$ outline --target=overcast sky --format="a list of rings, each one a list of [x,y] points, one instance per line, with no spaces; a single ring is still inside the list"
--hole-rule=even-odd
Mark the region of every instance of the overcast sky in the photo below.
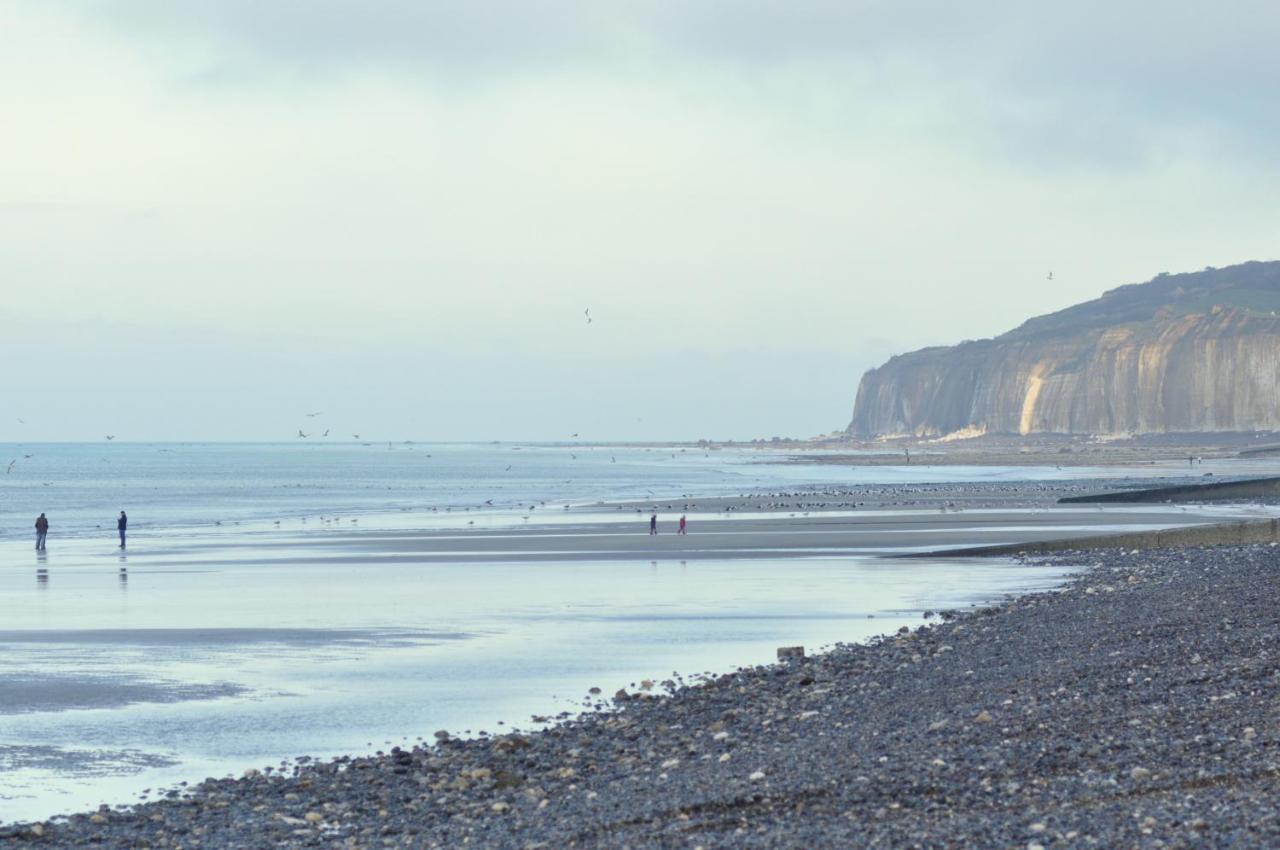
[[[0,356],[6,378],[0,439],[288,439],[313,410],[335,431],[385,439],[730,438],[823,433],[846,425],[860,373],[898,352],[984,336],[1154,274],[1274,257],[1280,214],[1279,6],[1265,2],[867,2],[863,0],[682,2],[351,0],[0,0]]]

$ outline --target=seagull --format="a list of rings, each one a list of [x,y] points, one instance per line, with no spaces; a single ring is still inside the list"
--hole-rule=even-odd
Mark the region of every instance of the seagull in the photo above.
[[[105,435],[105,439],[109,441],[110,441],[115,439],[115,435]]]
[[[359,440],[360,439],[360,435],[358,434],[353,434],[353,438],[357,440]]]
[[[10,461],[6,470],[6,474],[11,473],[13,467],[16,465],[17,461],[16,459]]]
[[[573,438],[578,438],[579,436],[579,434],[578,433],[574,433],[570,436]]]
[[[26,424],[24,419],[18,416],[17,420],[19,424]]]
[[[504,471],[510,471],[512,467],[511,465],[508,465]]]
[[[301,429],[299,429],[297,434],[297,438],[308,438],[310,435],[305,434]]]
[[[329,435],[330,429],[327,429],[323,432],[322,437],[326,437]]]
[[[313,418],[323,414],[321,410],[316,412],[306,413],[305,415],[310,418]]]
[[[1047,280],[1053,280],[1053,273],[1054,272],[1050,271],[1047,276]]]

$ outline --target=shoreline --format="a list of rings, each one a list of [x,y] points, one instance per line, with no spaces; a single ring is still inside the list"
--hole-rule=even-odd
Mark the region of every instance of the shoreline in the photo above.
[[[242,780],[211,780],[172,800],[0,829],[8,845],[165,846],[195,837],[206,847],[244,846],[246,839],[281,846],[386,846],[578,847],[1025,846],[1274,846],[1280,834],[1274,798],[1280,776],[1273,750],[1280,741],[1270,704],[1277,691],[1276,622],[1265,586],[1278,552],[1272,545],[1115,553],[1067,553],[1039,563],[1085,558],[1094,564],[1055,592],[1018,597],[866,645],[846,645],[803,661],[747,669],[695,685],[673,677],[674,693],[659,699],[633,690],[605,710],[539,732],[457,741],[441,734],[438,745],[321,763],[300,760],[289,777],[252,771]]]

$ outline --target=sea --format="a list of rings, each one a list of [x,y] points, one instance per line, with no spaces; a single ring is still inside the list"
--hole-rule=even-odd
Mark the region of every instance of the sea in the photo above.
[[[777,646],[804,645],[811,651],[920,623],[923,611],[972,605],[1007,594],[1052,587],[1073,571],[1003,561],[901,560],[864,555],[797,558],[519,561],[444,563],[255,558],[254,553],[287,551],[299,535],[330,529],[428,529],[466,522],[517,529],[605,501],[730,495],[871,483],[1043,480],[1104,474],[1042,467],[851,467],[785,463],[786,453],[758,449],[564,444],[333,443],[302,441],[270,444],[0,444],[0,618],[0,822],[40,820],[105,804],[119,806],[176,793],[203,779],[291,763],[292,758],[366,753],[417,743],[441,728],[459,736],[538,727],[593,705],[587,689],[614,690],[771,662]],[[34,552],[32,524],[41,511],[51,522],[46,552]],[[115,518],[124,509],[131,519],[128,551],[116,547]]]

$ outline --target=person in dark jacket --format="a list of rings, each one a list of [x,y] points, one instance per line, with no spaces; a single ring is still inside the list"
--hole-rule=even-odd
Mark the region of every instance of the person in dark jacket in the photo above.
[[[36,538],[36,550],[45,550],[45,540],[49,527],[49,523],[44,513],[41,513],[35,522]]]
[[[120,540],[120,548],[125,548],[126,544],[126,534],[128,519],[126,513],[122,510],[118,519],[117,524]]]

